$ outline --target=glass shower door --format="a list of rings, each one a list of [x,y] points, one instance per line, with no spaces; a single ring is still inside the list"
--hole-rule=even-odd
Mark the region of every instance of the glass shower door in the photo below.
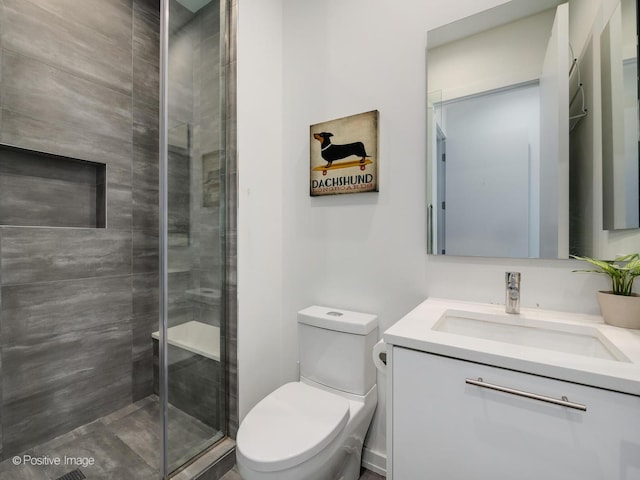
[[[168,15],[168,41],[165,75],[166,164],[165,168],[166,236],[163,247],[166,275],[164,312],[166,348],[163,360],[167,369],[164,383],[166,390],[166,472],[175,471],[225,436],[226,423],[224,349],[225,328],[224,315],[225,164],[225,115],[224,100],[225,2],[201,0],[168,0],[165,11]]]

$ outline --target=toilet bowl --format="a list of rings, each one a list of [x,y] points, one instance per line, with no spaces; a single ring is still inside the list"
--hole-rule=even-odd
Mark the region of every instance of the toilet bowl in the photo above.
[[[359,476],[363,443],[377,404],[377,387],[375,383],[375,369],[371,357],[373,346],[377,340],[377,318],[372,315],[314,306],[298,313],[301,380],[285,384],[260,401],[243,419],[237,435],[236,457],[239,472],[244,480],[357,480]]]

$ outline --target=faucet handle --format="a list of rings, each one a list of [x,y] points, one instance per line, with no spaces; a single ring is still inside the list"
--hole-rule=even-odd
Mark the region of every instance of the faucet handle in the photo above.
[[[507,284],[507,285],[511,285],[516,284],[514,285],[519,286],[521,277],[521,273],[519,272],[505,272],[505,280]]]
[[[505,295],[506,299],[505,304],[505,312],[511,314],[520,314],[520,282],[521,276],[520,272],[505,272],[506,288]]]

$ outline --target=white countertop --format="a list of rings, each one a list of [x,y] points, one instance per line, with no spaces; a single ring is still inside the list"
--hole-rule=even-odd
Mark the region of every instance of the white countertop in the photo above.
[[[640,396],[640,331],[625,329],[604,324],[600,316],[524,308],[516,315],[505,315],[504,305],[485,304],[433,298],[429,298],[384,332],[383,339],[387,344],[515,370]],[[621,354],[618,360],[599,358],[467,336],[432,329],[445,313],[452,310],[476,312],[482,314],[505,316],[509,321],[526,325],[530,320],[556,329],[579,329],[585,327],[598,330],[598,336],[611,345]]]

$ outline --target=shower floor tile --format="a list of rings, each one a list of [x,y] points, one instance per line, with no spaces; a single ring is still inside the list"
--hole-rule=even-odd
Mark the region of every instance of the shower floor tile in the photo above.
[[[156,480],[159,476],[160,452],[160,404],[157,396],[153,395],[52,440],[34,447],[30,450],[0,463],[0,480],[49,480],[57,478],[77,468],[81,470],[87,478],[94,480],[112,480],[116,478],[143,480]],[[190,457],[196,448],[206,446],[216,439],[216,431],[170,405],[169,410],[169,443],[171,451],[171,460]],[[40,464],[24,463],[27,454]],[[41,465],[46,461],[59,461],[58,465]],[[84,459],[95,462],[91,465],[81,465]],[[16,458],[20,460],[19,466],[13,462]]]

